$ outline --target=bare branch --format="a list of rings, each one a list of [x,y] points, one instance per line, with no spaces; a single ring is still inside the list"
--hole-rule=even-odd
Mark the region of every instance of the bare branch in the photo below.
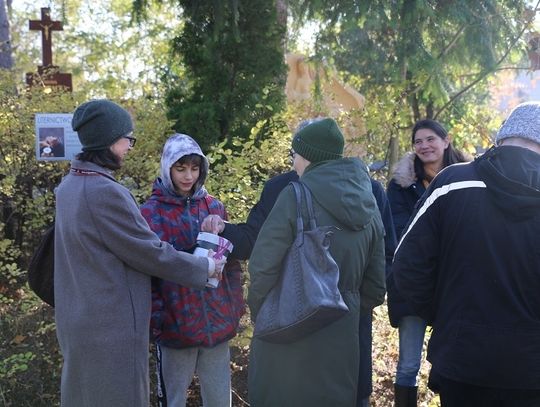
[[[448,44],[439,54],[435,60],[439,60],[443,58],[453,47],[457,42],[457,41],[467,26],[465,25],[464,25],[455,33],[452,39]],[[416,87],[410,90],[410,94],[413,95],[417,93],[423,86],[423,84],[418,84]],[[426,81],[423,82],[425,82],[429,81],[433,75],[433,73],[430,73]]]
[[[463,32],[465,30],[466,26],[464,25],[458,30],[452,39],[449,43],[441,52],[436,59],[440,59],[448,53],[450,49],[452,49]]]

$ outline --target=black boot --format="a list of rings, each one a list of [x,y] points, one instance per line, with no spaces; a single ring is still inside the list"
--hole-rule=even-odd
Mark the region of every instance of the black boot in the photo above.
[[[408,407],[416,407],[417,405],[417,393],[418,387],[416,386],[412,387],[409,387],[408,390]]]
[[[396,384],[394,386],[395,390],[395,394],[394,401],[395,399],[394,407],[417,407],[417,387],[401,386]]]

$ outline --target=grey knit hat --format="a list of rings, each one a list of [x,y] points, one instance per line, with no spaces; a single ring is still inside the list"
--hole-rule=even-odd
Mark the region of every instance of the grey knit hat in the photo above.
[[[294,151],[307,160],[313,163],[328,160],[338,159],[343,157],[344,141],[343,135],[337,124],[333,119],[327,118],[314,122],[304,127],[294,135],[292,143],[292,147]]]
[[[80,105],[73,114],[72,125],[73,130],[77,132],[84,151],[91,151],[104,149],[115,143],[119,138],[128,134],[133,131],[133,123],[130,115],[125,109],[113,102],[105,99],[93,100]]]
[[[496,145],[500,144],[501,140],[512,137],[525,138],[540,144],[540,102],[527,102],[519,105],[512,111],[497,133],[496,140]]]

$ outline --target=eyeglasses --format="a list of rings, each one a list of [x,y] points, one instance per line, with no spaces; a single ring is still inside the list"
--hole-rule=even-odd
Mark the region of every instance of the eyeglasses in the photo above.
[[[123,137],[129,140],[130,149],[131,148],[133,148],[135,146],[137,138],[132,137],[132,133],[129,134]]]
[[[289,156],[293,161],[294,159],[296,154],[294,150],[291,148],[289,151]]]

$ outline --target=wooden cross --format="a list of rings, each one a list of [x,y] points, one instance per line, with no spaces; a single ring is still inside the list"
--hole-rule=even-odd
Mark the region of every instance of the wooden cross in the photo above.
[[[59,31],[63,30],[62,22],[58,21],[52,21],[50,15],[50,8],[41,8],[41,20],[29,20],[29,30],[37,30],[42,32],[42,41],[43,63],[44,67],[52,65],[52,31]]]

